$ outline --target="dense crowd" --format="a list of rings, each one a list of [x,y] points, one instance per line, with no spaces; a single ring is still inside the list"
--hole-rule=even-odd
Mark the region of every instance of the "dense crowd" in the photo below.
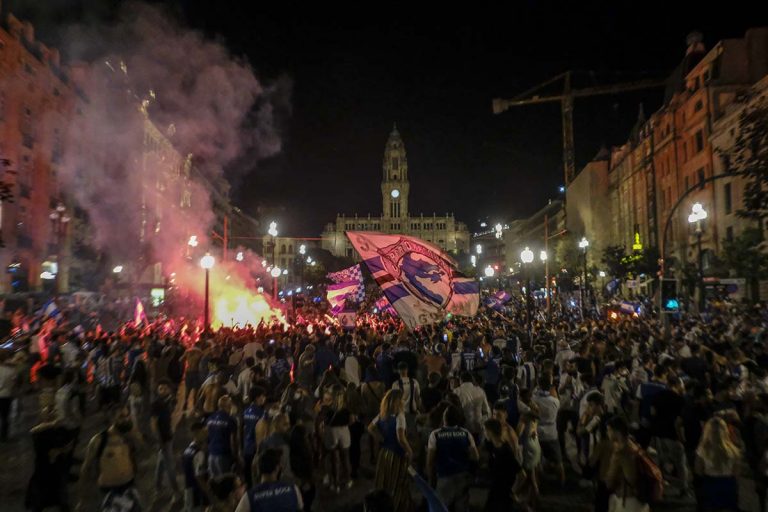
[[[326,497],[363,485],[372,488],[359,506],[369,511],[468,510],[470,500],[488,511],[535,510],[548,491],[577,480],[580,493],[599,511],[642,511],[673,497],[694,500],[699,510],[738,510],[740,477],[753,480],[761,512],[765,509],[768,468],[768,350],[765,339],[766,309],[733,306],[704,316],[670,317],[668,326],[652,317],[588,318],[562,311],[534,319],[529,333],[524,310],[512,302],[505,311],[482,310],[475,318],[448,317],[443,323],[407,331],[395,316],[359,315],[355,329],[345,330],[326,315],[307,313],[288,322],[209,332],[167,319],[137,326],[128,322],[115,332],[51,318],[23,334],[27,341],[0,352],[0,437],[7,443],[23,397],[33,393],[39,403],[38,424],[29,432],[17,432],[10,443],[31,435],[35,457],[26,497],[26,509],[136,511],[163,504],[191,511],[288,511],[322,509]],[[149,457],[156,462],[151,488],[139,467]],[[89,417],[105,427],[92,437],[80,433]]]

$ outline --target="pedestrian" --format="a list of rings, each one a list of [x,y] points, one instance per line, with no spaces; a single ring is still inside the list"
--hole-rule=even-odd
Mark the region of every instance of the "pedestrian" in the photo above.
[[[18,374],[16,368],[11,362],[11,354],[6,350],[0,350],[0,442],[7,441],[10,429],[10,416],[11,408],[15,395]]]
[[[228,395],[223,395],[218,400],[218,409],[210,415],[206,421],[206,425],[208,432],[209,473],[211,477],[218,476],[231,472],[235,462],[235,456],[237,452],[236,441],[237,425],[230,413],[232,408],[231,400]]]
[[[379,448],[374,484],[377,489],[383,489],[389,492],[393,499],[395,512],[408,512],[410,508],[410,477],[407,472],[408,465],[414,455],[405,433],[407,429],[406,418],[403,412],[403,400],[402,391],[398,389],[392,389],[386,393],[382,400],[379,413],[371,422],[368,427],[369,434],[377,439]]]
[[[472,465],[480,458],[472,434],[466,429],[458,426],[462,419],[462,413],[454,406],[448,406],[443,414],[443,426],[430,434],[427,447],[427,475],[434,486],[437,494],[443,504],[448,508],[453,510],[462,511],[468,509],[468,491],[471,480]]]
[[[247,405],[243,411],[241,424],[242,428],[241,438],[243,441],[242,451],[243,455],[243,466],[245,481],[248,487],[252,486],[253,482],[252,467],[257,450],[256,435],[256,431],[258,423],[263,420],[266,414],[264,407],[266,399],[266,390],[259,386],[251,387],[247,399]]]
[[[158,449],[155,470],[155,494],[153,502],[157,502],[162,494],[163,486],[163,476],[167,477],[168,483],[173,495],[173,504],[181,500],[181,495],[176,478],[176,466],[173,448],[174,431],[172,423],[173,397],[170,380],[161,380],[158,385],[156,398],[151,407],[151,422]]]
[[[260,481],[243,495],[234,512],[255,512],[259,511],[280,512],[299,512],[304,510],[301,493],[295,484],[286,482],[281,480],[282,468],[281,464],[282,456],[279,450],[266,450],[258,458],[258,472],[260,476]]]
[[[182,455],[182,466],[184,473],[185,486],[184,497],[184,506],[185,512],[199,512],[210,503],[208,482],[209,478],[206,451],[207,430],[203,421],[196,421],[190,425],[191,442],[185,449]]]
[[[701,440],[697,449],[694,470],[697,476],[697,502],[700,510],[707,512],[714,511],[738,511],[738,487],[739,465],[741,458],[741,452],[731,439],[730,433],[726,423],[722,418],[714,417],[705,424]]]
[[[505,438],[501,421],[493,418],[486,421],[484,425],[485,442],[484,447],[488,457],[488,472],[490,480],[488,497],[485,506],[486,512],[506,512],[513,508],[512,487],[521,468],[517,452],[517,443],[512,444]]]

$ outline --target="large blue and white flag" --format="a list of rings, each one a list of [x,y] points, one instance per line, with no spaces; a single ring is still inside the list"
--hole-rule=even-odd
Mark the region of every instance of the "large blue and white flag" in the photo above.
[[[363,283],[363,278],[360,264],[357,264],[345,269],[327,274],[327,278],[336,283],[355,281],[359,283],[358,289],[354,298],[355,302],[362,302],[365,298],[365,291]]]
[[[479,287],[476,280],[464,277],[457,269],[457,264],[451,257],[439,248],[418,238],[402,235],[390,235],[379,233],[350,231],[345,233],[363,260],[386,297],[409,328],[439,322],[445,318],[446,313],[467,316],[475,315],[479,305]]]
[[[502,310],[504,305],[511,299],[511,295],[505,291],[501,290],[496,293],[487,297],[484,301],[485,305],[491,309],[498,311]]]

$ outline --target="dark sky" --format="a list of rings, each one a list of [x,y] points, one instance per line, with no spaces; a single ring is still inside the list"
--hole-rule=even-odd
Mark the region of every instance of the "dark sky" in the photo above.
[[[684,55],[686,35],[693,30],[702,30],[708,49],[720,38],[741,37],[748,27],[768,24],[768,16],[755,10],[755,3],[730,2],[715,9],[706,2],[507,2],[507,7],[442,2],[428,8],[389,2],[359,2],[343,9],[330,6],[334,3],[167,0],[153,3],[167,4],[185,24],[222,39],[234,53],[247,57],[265,82],[284,73],[293,79],[293,114],[283,128],[284,150],[280,156],[262,163],[235,188],[234,199],[245,211],[255,212],[258,206],[285,207],[279,222],[285,233],[315,235],[339,212],[380,214],[381,167],[384,144],[395,121],[408,150],[412,212],[453,212],[473,229],[480,218],[509,219],[531,214],[555,196],[563,179],[559,104],[520,107],[495,117],[490,110],[493,97],[510,97],[568,68],[576,71],[575,87],[613,83],[643,78],[665,78]],[[575,141],[579,168],[604,145],[622,144],[636,119],[640,102],[648,114],[660,106],[661,89],[606,97],[578,99],[575,106]],[[46,9],[33,8],[40,1],[15,0],[21,13],[41,24],[38,33],[66,19],[106,16],[120,2],[103,0],[45,1]]]

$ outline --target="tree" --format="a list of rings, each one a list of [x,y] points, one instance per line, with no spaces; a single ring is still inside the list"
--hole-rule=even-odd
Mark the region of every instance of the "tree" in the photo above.
[[[759,228],[751,227],[746,229],[738,236],[731,240],[723,240],[723,259],[726,264],[737,276],[747,279],[751,293],[750,297],[753,302],[759,300],[759,280],[768,277],[768,255],[761,251],[762,233]]]
[[[581,266],[581,251],[578,246],[578,240],[574,234],[570,233],[566,233],[558,239],[555,251],[555,267],[557,270],[564,269],[572,273],[578,273]]]
[[[5,180],[4,176],[3,178],[0,178],[0,209],[3,203],[13,203],[13,185]],[[11,161],[0,157],[0,169],[4,169],[3,175],[8,174],[15,174],[15,171],[11,169]],[[4,247],[4,242],[2,236],[2,226],[0,226],[0,247]]]
[[[741,172],[745,173],[747,181],[744,192],[743,209],[737,213],[743,217],[761,221],[768,216],[768,99],[764,96],[756,99],[754,94],[749,94],[742,98],[745,106],[739,116],[737,136],[733,146],[723,154],[726,169],[730,172]]]
[[[626,273],[626,268],[623,262],[626,256],[624,247],[620,245],[612,245],[604,248],[601,260],[606,270],[609,275],[620,279],[624,277]]]

